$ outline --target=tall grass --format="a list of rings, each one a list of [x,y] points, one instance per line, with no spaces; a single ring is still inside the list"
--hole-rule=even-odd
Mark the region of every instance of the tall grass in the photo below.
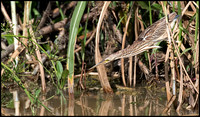
[[[68,82],[68,91],[70,94],[74,92],[73,90],[74,84],[74,50],[77,37],[78,30],[80,22],[81,19],[86,6],[86,1],[81,1],[81,2],[79,1],[73,13],[72,18],[70,24],[69,40],[67,54],[67,70],[69,71]]]

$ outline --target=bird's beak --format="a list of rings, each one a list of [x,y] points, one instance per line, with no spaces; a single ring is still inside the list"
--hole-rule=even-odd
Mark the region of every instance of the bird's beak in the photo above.
[[[175,24],[176,21],[179,20],[181,19],[178,19],[180,15],[176,15],[173,20],[171,24],[171,28],[173,28]],[[180,21],[178,21],[178,22],[179,22]]]
[[[89,69],[89,70],[93,69],[98,66],[98,65],[103,64],[105,63],[105,59],[104,59],[98,63]]]
[[[174,19],[176,19],[181,15],[176,15]]]

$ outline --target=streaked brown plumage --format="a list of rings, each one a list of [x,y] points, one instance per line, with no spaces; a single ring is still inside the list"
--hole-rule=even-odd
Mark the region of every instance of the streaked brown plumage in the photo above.
[[[104,64],[117,59],[131,57],[129,56],[134,56],[139,54],[147,50],[155,48],[159,48],[161,46],[155,46],[156,43],[165,40],[167,40],[168,36],[167,37],[166,24],[165,17],[164,17],[157,21],[147,28],[139,35],[138,40],[134,41],[134,43],[130,46],[117,52],[110,55],[106,58],[104,59],[100,62],[91,68],[89,69],[92,69],[99,65],[100,64]],[[170,25],[172,29],[174,25],[176,20],[177,20],[178,16],[176,13],[177,12],[174,12],[168,15],[168,21],[170,24]]]

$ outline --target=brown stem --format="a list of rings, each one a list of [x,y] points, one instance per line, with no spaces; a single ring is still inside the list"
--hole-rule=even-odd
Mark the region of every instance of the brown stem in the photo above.
[[[42,19],[41,17],[41,21],[38,26],[37,29],[40,29],[42,26],[43,28],[43,26],[45,23],[46,19],[49,15],[51,10],[51,0],[48,4],[48,5],[46,9],[43,14]]]

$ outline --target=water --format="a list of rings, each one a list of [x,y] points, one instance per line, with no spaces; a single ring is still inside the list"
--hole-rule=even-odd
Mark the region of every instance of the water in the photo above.
[[[75,116],[124,116],[128,115],[133,116],[154,116],[165,115],[172,116],[177,114],[173,106],[172,105],[167,113],[162,113],[165,108],[167,104],[167,100],[165,92],[160,90],[153,91],[142,87],[139,87],[129,92],[121,91],[115,91],[114,95],[108,94],[103,93],[97,90],[83,93],[83,92],[76,91],[74,95],[74,99],[70,99],[66,91],[64,92],[64,96],[59,95],[55,95],[57,91],[56,89],[52,89],[48,91],[46,95],[40,95],[39,99],[44,105],[50,109],[50,112],[36,102],[34,105],[31,105],[30,101],[26,95],[23,91],[17,91],[18,99],[20,99],[14,103],[16,103],[15,108],[10,108],[2,107],[2,115],[17,115],[26,116],[39,115],[43,116],[45,115],[49,116],[53,115],[60,116],[70,116],[68,115]],[[185,109],[181,109],[180,114],[183,115],[196,115],[200,112]],[[16,96],[16,91],[15,94]]]

